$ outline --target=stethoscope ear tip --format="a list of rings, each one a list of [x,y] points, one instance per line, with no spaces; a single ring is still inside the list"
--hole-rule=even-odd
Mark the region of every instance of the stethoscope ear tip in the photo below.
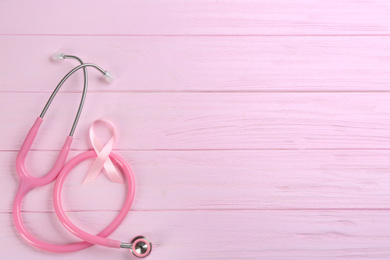
[[[104,74],[104,78],[106,82],[111,83],[114,81],[114,76],[109,71],[105,71]]]
[[[130,249],[133,255],[139,258],[143,258],[147,256],[151,253],[152,249],[152,243],[146,237],[142,236],[136,236],[131,242],[131,247]]]
[[[53,53],[51,56],[51,60],[56,61],[62,60],[65,59],[65,55],[64,53],[56,52],[57,53]]]

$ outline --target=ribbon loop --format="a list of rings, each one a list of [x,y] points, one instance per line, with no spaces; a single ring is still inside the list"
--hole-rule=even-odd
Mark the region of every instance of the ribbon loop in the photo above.
[[[90,127],[89,132],[89,137],[92,145],[97,155],[96,159],[93,164],[83,182],[83,184],[95,181],[103,167],[107,176],[111,181],[123,184],[124,182],[122,175],[116,169],[109,157],[116,141],[116,134],[115,129],[113,125],[110,121],[104,120],[99,119],[99,120],[94,121]],[[96,136],[94,129],[94,125],[98,123],[103,123],[109,130],[112,135],[108,142],[103,146]]]

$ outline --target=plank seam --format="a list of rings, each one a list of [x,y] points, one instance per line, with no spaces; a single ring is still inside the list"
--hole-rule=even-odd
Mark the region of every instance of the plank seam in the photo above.
[[[241,211],[239,212],[246,211],[252,211],[250,212],[257,211],[390,211],[390,208],[268,208],[270,209],[264,208],[257,209],[253,208],[235,208],[213,209],[204,209],[200,208],[198,209],[194,209],[188,208],[190,209],[152,209],[142,210],[132,209],[131,212],[188,212],[195,211],[208,212]],[[100,212],[120,212],[120,210],[64,210],[65,212],[70,213],[79,213]],[[55,213],[55,211],[49,211],[51,210],[44,211],[22,210],[21,213]],[[1,211],[0,214],[12,214],[12,211]]]
[[[178,152],[176,151],[185,152],[192,152],[190,151],[198,152],[205,151],[203,152],[212,151],[389,151],[390,148],[263,148],[265,149],[259,148],[235,148],[233,149],[114,149],[113,152],[127,152],[125,151],[134,152],[151,152],[155,151],[158,152],[162,151],[171,152]],[[28,151],[41,152],[58,152],[61,150],[53,149],[31,149]],[[18,152],[20,149],[7,149],[1,150],[0,148],[0,152]],[[84,149],[70,149],[70,151],[75,152],[80,152],[87,151]]]
[[[145,94],[192,94],[190,93],[197,94],[239,94],[237,93],[250,94],[272,93],[281,94],[319,94],[323,93],[330,94],[335,94],[366,93],[383,93],[387,94],[390,93],[390,90],[342,90],[338,91],[334,90],[304,91],[300,90],[280,90],[282,91],[274,90],[228,90],[224,91],[218,90],[219,91],[207,90],[198,91],[194,90],[187,90],[183,91],[175,90],[157,91],[137,90],[126,91],[120,90],[117,91],[113,90],[107,91],[101,90],[103,91],[88,91],[88,93],[93,93],[97,94],[102,93],[114,93]],[[9,94],[51,94],[53,91],[4,91],[0,90],[0,93]],[[62,91],[59,93],[74,94],[79,94],[83,92],[79,91]],[[324,86],[317,86],[320,87],[326,87]]]
[[[38,34],[14,34],[6,33],[4,34],[0,34],[0,36],[51,36],[58,37],[56,36],[70,37],[68,36],[83,37],[95,36],[102,37],[100,36],[109,37],[380,37],[384,36],[386,37],[390,36],[390,34]]]

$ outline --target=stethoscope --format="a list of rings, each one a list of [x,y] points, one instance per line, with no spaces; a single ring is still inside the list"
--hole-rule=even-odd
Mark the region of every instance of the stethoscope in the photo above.
[[[145,257],[150,254],[152,247],[151,243],[145,236],[136,236],[130,243],[106,238],[110,234],[116,229],[125,218],[131,207],[134,197],[135,184],[133,174],[129,166],[124,159],[114,153],[109,154],[110,159],[117,164],[125,179],[128,187],[125,203],[116,218],[102,231],[96,235],[91,234],[79,228],[70,221],[63,210],[61,199],[61,192],[64,181],[71,169],[83,161],[97,156],[94,150],[87,151],[78,155],[65,164],[73,138],[74,132],[80,117],[86,96],[88,83],[87,67],[93,67],[102,73],[106,80],[110,82],[112,78],[111,74],[95,64],[85,63],[79,58],[73,55],[57,54],[52,57],[56,60],[69,59],[75,59],[81,63],[65,75],[54,90],[42,111],[28,133],[20,149],[16,159],[16,168],[20,181],[13,208],[13,217],[16,229],[25,240],[32,245],[43,250],[62,253],[78,251],[89,247],[95,244],[108,247],[117,248],[128,248],[137,257]],[[51,103],[61,87],[68,78],[79,69],[83,69],[84,77],[84,86],[81,101],[69,135],[66,139],[53,168],[44,177],[35,177],[29,174],[24,165],[26,157],[37,134],[44,117]],[[35,188],[47,185],[55,180],[54,195],[53,199],[55,211],[62,224],[73,234],[83,240],[83,242],[61,245],[48,243],[40,240],[29,233],[23,224],[21,214],[21,203],[25,195],[30,191]]]

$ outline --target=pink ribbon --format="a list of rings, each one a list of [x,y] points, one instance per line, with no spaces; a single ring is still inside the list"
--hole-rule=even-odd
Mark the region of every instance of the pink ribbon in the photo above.
[[[97,157],[84,180],[83,184],[95,181],[103,167],[107,176],[111,181],[123,184],[124,182],[122,175],[116,169],[109,157],[110,153],[111,153],[116,140],[116,133],[113,124],[109,121],[99,119],[93,122],[89,130],[89,135],[91,143],[97,155]],[[112,135],[108,142],[103,146],[96,136],[94,129],[94,125],[99,122],[107,126],[109,130]]]

